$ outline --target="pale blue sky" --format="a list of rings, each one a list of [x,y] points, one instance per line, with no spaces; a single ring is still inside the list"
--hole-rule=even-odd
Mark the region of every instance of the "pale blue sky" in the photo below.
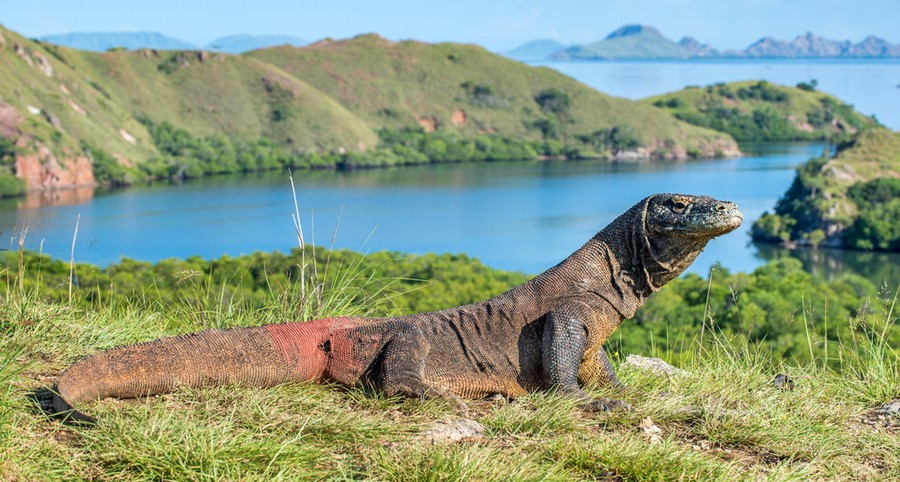
[[[900,43],[900,0],[592,0],[515,1],[455,0],[447,2],[424,0],[315,1],[257,0],[246,2],[223,0],[164,0],[142,1],[82,0],[0,0],[0,24],[31,37],[76,31],[156,31],[200,45],[221,36],[238,33],[294,35],[311,41],[326,37],[342,38],[373,31],[392,39],[415,39],[432,42],[449,41],[481,44],[493,50],[505,50],[534,39],[553,38],[566,43],[584,43],[597,40],[623,24],[638,23],[656,26],[665,35],[675,40],[685,35],[691,35],[718,48],[743,48],[764,35],[787,39],[809,31],[828,38],[858,41],[868,34],[879,36],[893,43]]]

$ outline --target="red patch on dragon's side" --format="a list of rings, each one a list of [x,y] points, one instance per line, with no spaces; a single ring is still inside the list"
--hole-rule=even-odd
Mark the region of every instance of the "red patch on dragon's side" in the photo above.
[[[287,364],[294,370],[297,379],[316,380],[324,378],[347,384],[352,384],[358,381],[380,348],[381,334],[377,331],[370,333],[364,329],[360,333],[352,329],[360,326],[352,318],[336,317],[311,321],[269,325],[264,326]]]
[[[304,380],[318,380],[325,371],[328,363],[328,353],[330,349],[329,334],[333,319],[323,319],[306,322],[298,322],[268,325],[264,327],[268,332],[277,348],[281,353],[286,363],[296,371],[296,378]]]

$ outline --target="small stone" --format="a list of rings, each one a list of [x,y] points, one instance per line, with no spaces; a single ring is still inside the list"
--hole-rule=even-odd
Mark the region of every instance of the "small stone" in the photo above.
[[[793,390],[794,386],[794,381],[785,374],[779,374],[775,376],[773,381],[773,385],[776,389],[789,390]]]
[[[46,110],[42,110],[41,112],[47,121],[57,130],[62,130],[61,122],[58,116]]]
[[[657,374],[661,374],[669,376],[688,376],[691,374],[688,371],[674,367],[662,360],[658,358],[645,357],[631,354],[626,356],[626,360],[623,365],[645,370]]]
[[[888,402],[875,409],[875,413],[880,415],[893,416],[900,416],[900,398],[891,402]]]
[[[458,420],[449,420],[437,421],[429,428],[422,433],[423,437],[428,440],[433,444],[448,442],[456,442],[465,439],[479,439],[484,437],[485,427],[476,421],[469,419],[462,419]]]
[[[651,418],[647,417],[642,420],[639,426],[643,435],[646,437],[651,444],[655,444],[661,442],[661,429],[653,422]]]

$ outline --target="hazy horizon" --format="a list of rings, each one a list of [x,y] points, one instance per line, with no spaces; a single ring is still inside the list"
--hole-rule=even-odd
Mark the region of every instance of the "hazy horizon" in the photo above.
[[[870,34],[894,43],[900,43],[895,20],[900,17],[900,3],[895,0],[865,0],[857,2],[798,0],[762,0],[751,2],[712,0],[609,0],[590,3],[568,0],[550,1],[542,0],[521,4],[508,0],[502,0],[490,3],[460,0],[451,4],[434,4],[404,0],[386,0],[378,3],[351,1],[311,1],[259,0],[253,3],[205,0],[190,2],[163,0],[152,2],[133,2],[126,8],[111,0],[86,0],[75,2],[60,0],[36,0],[24,3],[0,0],[4,13],[0,20],[5,27],[31,37],[78,32],[116,32],[153,31],[200,46],[222,37],[237,34],[266,35],[291,35],[312,42],[326,37],[344,38],[366,33],[376,33],[392,40],[413,39],[431,42],[447,41],[479,44],[496,51],[509,50],[529,41],[550,38],[565,43],[586,43],[599,40],[622,25],[637,24],[655,26],[666,36],[675,40],[688,35],[720,49],[742,49],[765,36],[788,40],[807,32],[831,39],[858,42]]]

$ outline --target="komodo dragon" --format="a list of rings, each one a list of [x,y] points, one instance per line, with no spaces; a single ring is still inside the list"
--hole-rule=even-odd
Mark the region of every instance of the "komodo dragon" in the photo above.
[[[485,301],[434,312],[386,318],[334,318],[242,328],[216,329],[111,349],[80,360],[62,374],[49,401],[52,410],[76,420],[92,421],[91,417],[74,410],[72,404],[109,397],[134,398],[169,392],[181,386],[195,387],[234,384],[263,387],[294,381],[328,380],[348,385],[368,382],[387,393],[424,398],[446,397],[464,406],[459,397],[472,399],[499,394],[512,398],[534,390],[553,389],[579,400],[587,411],[609,410],[622,404],[608,398],[592,399],[579,386],[586,384],[619,384],[602,346],[623,320],[632,317],[648,296],[683,272],[711,239],[734,230],[741,224],[742,214],[735,204],[703,196],[657,193],[630,208],[562,262],[524,284]]]

